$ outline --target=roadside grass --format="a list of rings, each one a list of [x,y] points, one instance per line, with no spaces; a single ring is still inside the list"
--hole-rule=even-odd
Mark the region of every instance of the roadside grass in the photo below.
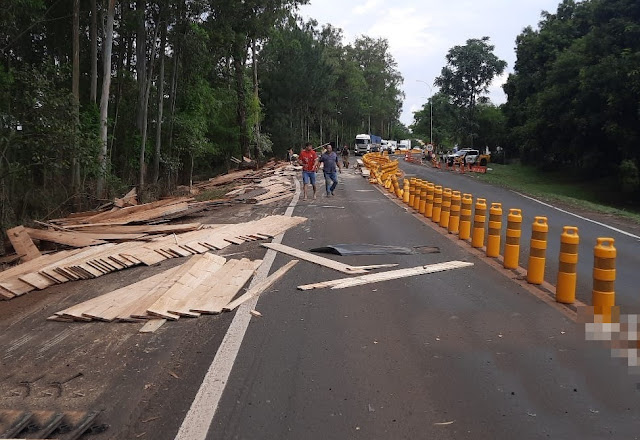
[[[618,194],[612,194],[612,182],[606,179],[583,181],[578,180],[568,173],[554,172],[541,173],[533,167],[519,164],[503,165],[493,163],[488,165],[492,170],[484,174],[474,174],[479,180],[526,194],[547,201],[557,201],[574,207],[586,209],[601,213],[620,216],[640,224],[640,207],[623,207],[621,203],[614,203],[621,198]]]

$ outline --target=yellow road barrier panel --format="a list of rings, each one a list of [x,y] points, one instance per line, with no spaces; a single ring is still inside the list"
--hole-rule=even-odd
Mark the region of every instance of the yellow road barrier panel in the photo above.
[[[460,222],[458,235],[460,240],[468,240],[471,235],[471,219],[472,215],[473,195],[466,193],[464,193],[461,201]]]
[[[435,184],[428,182],[427,185],[427,192],[425,208],[424,216],[427,218],[432,218],[433,212],[434,197],[435,189]]]
[[[510,208],[507,218],[507,227],[505,241],[503,267],[509,269],[516,269],[519,265],[519,258],[522,221],[521,209]]]
[[[448,224],[448,232],[456,235],[459,231],[460,220],[461,206],[461,192],[453,190],[451,197],[451,207],[450,216]]]
[[[530,253],[528,262],[527,277],[527,281],[532,284],[542,284],[544,277],[546,261],[546,254],[548,230],[547,217],[536,216],[532,225],[532,233],[530,243]]]
[[[409,203],[410,193],[410,183],[408,179],[404,179],[403,199],[403,203],[407,204]]]
[[[559,258],[559,264],[556,288],[556,301],[561,303],[570,304],[575,303],[577,275],[576,275],[578,259],[578,249],[579,241],[578,228],[571,226],[564,226],[561,236],[561,240]]]
[[[449,221],[450,217],[451,201],[452,197],[452,190],[449,188],[444,188],[443,193],[441,213],[439,225],[444,228],[448,228]]]
[[[427,187],[428,183],[427,181],[423,181],[420,188],[421,192],[420,197],[420,202],[418,212],[423,215],[424,215],[426,209]]]
[[[612,309],[615,305],[616,256],[617,252],[615,247],[613,238],[599,237],[594,250],[593,282],[592,299],[595,315],[602,315],[602,322],[611,322]]]
[[[500,253],[501,236],[502,218],[502,208],[501,203],[493,202],[491,205],[490,210],[486,250],[486,256],[491,257],[498,257]]]
[[[434,199],[433,206],[432,219],[435,223],[439,223],[441,215],[442,200],[443,190],[442,186],[436,184],[434,191]]]
[[[478,198],[475,207],[474,220],[472,232],[472,239],[471,243],[472,247],[477,248],[482,248],[484,241],[485,230],[486,214],[487,207],[486,203],[486,199],[482,198]]]

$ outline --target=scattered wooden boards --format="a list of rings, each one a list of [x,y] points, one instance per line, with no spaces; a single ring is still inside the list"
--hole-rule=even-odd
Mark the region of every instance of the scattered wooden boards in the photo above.
[[[298,260],[292,260],[280,268],[274,273],[252,287],[244,294],[231,302],[222,309],[225,311],[231,311],[246,301],[255,296],[259,295],[274,284],[278,280],[290,269],[296,264],[298,263]]]
[[[309,262],[330,268],[346,274],[361,274],[365,273],[369,270],[385,267],[397,266],[396,264],[374,265],[364,266],[360,267],[347,265],[343,263],[313,254],[278,243],[263,243],[262,246]]]
[[[341,289],[360,285],[401,278],[444,271],[472,266],[474,263],[459,261],[450,261],[441,263],[383,272],[374,274],[369,274],[356,277],[333,280],[317,283],[298,286],[298,290],[309,290],[329,287],[332,289]]]
[[[25,230],[32,239],[41,240],[62,244],[69,246],[78,248],[98,245],[107,243],[107,241],[88,236],[87,234],[72,232],[67,232],[44,230],[29,228],[24,228]]]
[[[96,320],[108,322],[129,322],[144,319],[152,320],[140,332],[153,332],[168,320],[176,320],[182,317],[197,317],[204,313],[210,314],[222,312],[232,299],[253,275],[263,260],[250,260],[246,259],[226,261],[225,257],[208,254],[194,256],[182,265],[165,271],[133,284],[113,291],[55,313],[50,319],[67,322]]]
[[[21,261],[26,262],[37,258],[42,255],[31,239],[23,226],[17,226],[17,227],[7,230],[7,235],[11,243],[17,254],[21,256]]]
[[[43,289],[52,285],[76,280],[93,278],[139,264],[154,265],[166,259],[206,253],[211,250],[219,250],[231,245],[273,237],[307,220],[303,217],[268,216],[261,219],[245,223],[203,226],[199,229],[179,234],[155,238],[147,242],[128,242],[117,244],[105,244],[79,249],[75,252],[53,254],[38,258],[35,264],[24,263],[4,272],[0,272],[0,299],[9,299],[35,289]]]

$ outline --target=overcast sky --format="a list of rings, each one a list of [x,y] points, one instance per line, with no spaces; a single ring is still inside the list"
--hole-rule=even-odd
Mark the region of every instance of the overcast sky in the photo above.
[[[561,0],[421,0],[310,0],[311,4],[300,7],[300,14],[306,18],[314,18],[321,24],[329,23],[343,30],[346,43],[351,43],[360,35],[367,35],[374,38],[386,38],[389,42],[391,52],[404,79],[403,89],[406,95],[400,120],[406,125],[413,123],[413,112],[421,108],[431,94],[428,86],[418,80],[428,82],[433,88],[433,81],[444,65],[446,54],[451,47],[465,44],[467,39],[488,36],[495,47],[494,53],[508,63],[505,74],[495,79],[491,86],[490,98],[495,105],[503,103],[507,100],[501,88],[515,62],[515,37],[528,25],[536,28],[543,10],[555,12]]]

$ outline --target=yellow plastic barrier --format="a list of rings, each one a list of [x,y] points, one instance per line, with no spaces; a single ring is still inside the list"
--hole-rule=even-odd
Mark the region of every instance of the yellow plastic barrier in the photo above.
[[[509,269],[516,269],[519,265],[519,259],[522,219],[521,210],[512,208],[509,212],[507,219],[507,226],[504,251],[504,260],[503,267]]]
[[[492,202],[490,209],[486,251],[486,256],[491,257],[498,257],[500,253],[501,236],[502,218],[502,208],[501,203]]]
[[[404,179],[403,201],[403,203],[407,204],[409,203],[410,193],[410,183],[408,179]]]
[[[418,179],[416,180],[415,193],[414,202],[412,206],[412,208],[418,211],[419,209],[421,199],[422,185],[422,180]]]
[[[594,313],[598,315],[602,315],[603,322],[611,322],[612,309],[615,305],[616,258],[617,254],[613,238],[602,238],[597,238],[597,243],[594,249],[593,284],[592,297],[592,301],[594,308]]]
[[[484,244],[485,227],[486,217],[486,209],[487,211],[486,199],[482,198],[478,198],[476,202],[475,208],[473,228],[472,233],[472,239],[471,243],[472,247],[477,248],[481,248]]]
[[[412,208],[415,200],[416,186],[416,178],[411,178],[410,181],[410,192],[408,205]]]
[[[532,284],[542,284],[544,277],[546,261],[546,254],[548,230],[547,218],[545,217],[536,216],[532,225],[532,233],[530,243],[530,253],[527,272],[527,281]]]
[[[468,240],[471,235],[471,221],[473,200],[473,196],[465,192],[462,197],[461,204],[461,210],[459,230],[458,234],[460,240]]]
[[[461,192],[453,190],[451,197],[451,207],[450,216],[448,224],[448,232],[456,235],[459,231],[460,220],[461,206]]]
[[[423,181],[420,187],[421,192],[420,197],[420,202],[419,206],[418,211],[420,214],[424,215],[426,209],[427,187],[428,183],[427,181]]]
[[[448,228],[450,213],[451,206],[452,190],[449,188],[444,188],[443,193],[441,213],[439,225],[444,228]]]
[[[564,226],[561,236],[561,240],[559,258],[559,264],[556,288],[556,301],[563,303],[570,304],[575,303],[577,277],[576,273],[578,260],[578,249],[579,241],[578,228],[571,226]]]
[[[434,191],[434,197],[432,219],[435,223],[439,223],[441,215],[442,197],[443,193],[443,189],[441,185],[436,185]]]
[[[434,197],[435,189],[435,184],[428,181],[427,186],[427,192],[425,208],[424,216],[427,218],[432,218],[433,212]]]

